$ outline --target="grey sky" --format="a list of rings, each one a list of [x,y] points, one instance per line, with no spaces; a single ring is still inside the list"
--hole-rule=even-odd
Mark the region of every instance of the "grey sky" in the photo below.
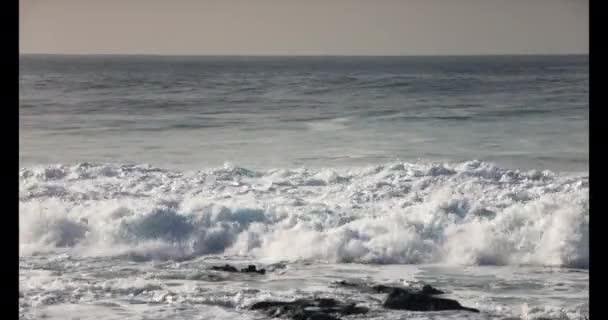
[[[430,54],[555,54],[588,52],[588,0],[172,0],[20,0],[20,48],[22,53],[222,54],[358,54],[362,55],[403,54],[409,55]]]

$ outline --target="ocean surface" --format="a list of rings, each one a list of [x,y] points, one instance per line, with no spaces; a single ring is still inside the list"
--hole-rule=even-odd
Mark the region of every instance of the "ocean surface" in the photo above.
[[[266,319],[264,314],[248,309],[253,303],[269,299],[290,301],[297,298],[328,297],[368,307],[368,314],[347,316],[343,319],[588,319],[589,216],[588,149],[589,143],[588,56],[352,57],[210,57],[21,55],[20,60],[20,170],[19,174],[20,318],[26,319]],[[335,285],[340,280],[407,286],[425,283],[446,291],[445,296],[482,311],[478,314],[461,311],[418,312],[383,309],[384,295],[357,292]],[[234,274],[209,269],[227,263],[240,267],[252,264],[268,269],[266,275]]]

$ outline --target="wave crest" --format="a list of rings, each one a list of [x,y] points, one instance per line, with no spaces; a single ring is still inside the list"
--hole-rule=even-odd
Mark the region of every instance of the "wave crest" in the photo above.
[[[178,172],[141,165],[86,164],[25,168],[20,170],[20,242],[22,255],[68,247],[75,255],[127,254],[154,259],[172,259],[211,254],[241,255],[279,260],[313,259],[341,262],[390,263],[431,263],[512,265],[517,264],[548,265],[587,268],[589,263],[588,226],[588,179],[586,175],[562,175],[547,171],[520,171],[501,168],[489,163],[471,161],[457,164],[395,163],[364,168],[324,169],[279,169],[260,172],[231,165],[197,172]]]

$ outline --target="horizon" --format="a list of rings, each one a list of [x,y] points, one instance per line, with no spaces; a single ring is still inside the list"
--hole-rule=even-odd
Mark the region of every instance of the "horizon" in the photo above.
[[[169,54],[147,53],[26,53],[19,52],[19,56],[51,56],[82,57],[110,56],[119,57],[136,57],[140,56],[161,57],[258,57],[262,58],[266,57],[270,58],[277,57],[283,58],[314,57],[335,57],[388,58],[411,57],[501,57],[558,57],[589,56],[589,53],[558,53],[538,54],[534,53],[530,54],[522,53],[510,54],[506,53],[484,54],[417,54],[413,55],[397,54],[375,55],[351,54],[261,54]]]

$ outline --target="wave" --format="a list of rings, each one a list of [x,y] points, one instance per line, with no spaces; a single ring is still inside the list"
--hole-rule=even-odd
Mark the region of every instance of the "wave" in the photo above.
[[[589,268],[589,202],[587,173],[565,175],[546,171],[522,171],[503,168],[479,160],[461,163],[392,163],[362,168],[320,169],[303,168],[254,171],[228,164],[223,167],[193,172],[179,172],[143,165],[91,164],[61,165],[21,168],[20,173],[20,254],[24,256],[47,252],[66,251],[83,256],[124,255],[140,259],[179,259],[218,254],[280,261],[308,260],[342,262],[413,264],[432,263],[467,265],[542,265]]]

